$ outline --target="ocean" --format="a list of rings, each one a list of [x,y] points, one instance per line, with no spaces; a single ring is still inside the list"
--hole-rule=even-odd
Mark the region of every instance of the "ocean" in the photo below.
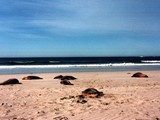
[[[21,58],[0,58],[0,74],[23,74],[42,73],[55,73],[74,72],[95,72],[99,71],[103,72],[112,71],[130,71],[134,70],[138,71],[145,70],[160,70],[160,57],[145,57],[142,56],[138,57],[47,57]]]

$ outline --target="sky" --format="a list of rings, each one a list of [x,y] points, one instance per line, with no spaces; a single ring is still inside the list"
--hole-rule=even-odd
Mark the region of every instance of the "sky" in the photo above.
[[[0,0],[0,57],[69,57],[112,56],[160,56],[160,0],[13,0]]]

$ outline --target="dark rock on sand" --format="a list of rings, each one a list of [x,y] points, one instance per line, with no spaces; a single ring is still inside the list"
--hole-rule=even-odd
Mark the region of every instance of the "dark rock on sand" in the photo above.
[[[68,118],[63,116],[61,116],[53,118],[53,120],[70,120]]]
[[[94,88],[89,88],[87,89],[83,91],[82,90],[82,95],[84,98],[89,97],[91,98],[100,97],[104,95],[103,92],[100,92]]]
[[[75,97],[78,97],[78,99],[84,99],[84,96],[82,95],[79,95]]]
[[[22,84],[17,80],[19,79],[12,78],[14,79],[9,79],[1,83],[0,84],[1,85],[7,85],[18,84]]]
[[[87,100],[81,99],[77,100],[77,104],[78,103],[84,104],[87,103]]]
[[[37,76],[28,76],[23,78],[22,79],[22,80],[26,80],[39,79],[44,79]]]
[[[60,83],[64,85],[73,85],[70,81],[66,80],[61,80],[61,82]]]
[[[148,76],[140,72],[138,72],[134,74],[133,73],[132,77],[137,77],[144,78],[148,78]]]
[[[160,118],[156,118],[155,120],[160,120]]]
[[[73,99],[75,99],[75,96],[68,96],[70,97],[66,97],[60,98],[60,100]]]

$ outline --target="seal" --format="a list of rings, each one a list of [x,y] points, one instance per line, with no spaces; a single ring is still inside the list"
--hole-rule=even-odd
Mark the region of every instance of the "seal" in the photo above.
[[[72,76],[64,76],[60,79],[63,80],[73,80],[78,79]]]
[[[36,76],[29,76],[22,78],[22,80],[26,80],[39,79],[43,79],[43,78]]]
[[[60,79],[64,76],[61,75],[57,75],[59,76],[54,77],[54,79]]]
[[[148,78],[148,76],[140,72],[138,72],[134,74],[130,77],[137,77],[144,78]]]
[[[89,88],[87,89],[83,91],[82,92],[82,96],[85,98],[89,98],[87,97],[91,98],[100,97],[104,95],[103,92],[99,92],[97,89],[93,88]]]
[[[14,78],[10,79],[9,79],[1,83],[0,84],[1,85],[6,85],[19,84],[23,84],[21,83],[20,83],[18,79]]]
[[[61,80],[61,82],[60,83],[64,85],[74,85],[68,80]]]
[[[65,75],[67,76],[59,75],[55,77],[54,78],[54,79],[67,80],[74,80],[78,78],[74,78],[76,77]]]

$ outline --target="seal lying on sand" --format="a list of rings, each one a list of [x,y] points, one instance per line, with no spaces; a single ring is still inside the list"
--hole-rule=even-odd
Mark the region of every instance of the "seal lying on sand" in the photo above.
[[[21,84],[17,79],[13,78],[14,79],[9,79],[1,83],[0,84],[1,85],[6,85],[17,84]]]
[[[54,79],[67,80],[73,80],[78,79],[72,76],[65,76],[59,75],[55,77],[54,78]]]
[[[73,85],[70,81],[66,80],[61,80],[61,82],[59,83],[66,85]]]
[[[54,77],[54,79],[60,79],[64,76],[61,75],[57,75],[59,76]]]
[[[73,80],[78,79],[72,76],[64,76],[60,79],[63,80]]]
[[[148,76],[140,72],[138,72],[134,74],[133,73],[132,77],[137,77],[144,78],[148,78]]]
[[[103,92],[100,92],[94,88],[89,88],[87,89],[83,91],[82,90],[82,95],[84,98],[89,97],[93,98],[103,96],[104,95]]]
[[[23,78],[22,79],[22,80],[26,80],[39,79],[44,79],[37,76],[28,76]]]

